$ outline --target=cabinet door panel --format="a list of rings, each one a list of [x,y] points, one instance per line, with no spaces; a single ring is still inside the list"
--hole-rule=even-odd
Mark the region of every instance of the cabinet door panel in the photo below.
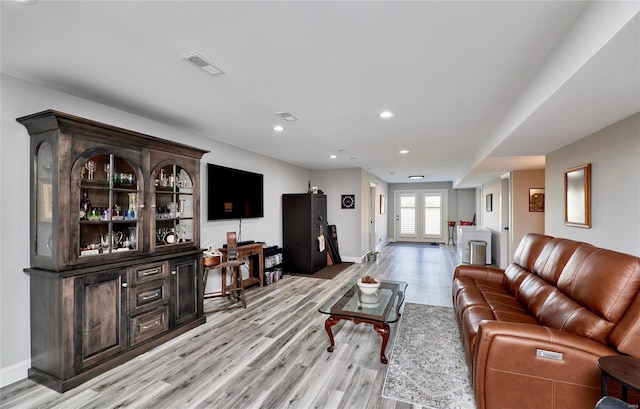
[[[126,348],[125,304],[126,300],[123,284],[126,271],[113,271],[93,274],[76,279],[76,303],[78,307],[76,311],[76,337],[77,341],[76,350],[76,364],[81,368],[86,368],[122,351]]]
[[[201,273],[202,269],[200,257],[187,257],[176,260],[172,262],[171,275],[171,287],[172,295],[171,299],[172,321],[172,326],[176,326],[189,321],[202,314],[202,302]]]
[[[150,244],[152,252],[174,251],[178,248],[188,248],[199,242],[199,197],[197,193],[199,188],[199,162],[192,159],[155,151],[151,152],[152,159],[156,164],[152,169],[151,179],[155,185],[150,202],[154,212],[151,218],[153,236],[150,237]]]

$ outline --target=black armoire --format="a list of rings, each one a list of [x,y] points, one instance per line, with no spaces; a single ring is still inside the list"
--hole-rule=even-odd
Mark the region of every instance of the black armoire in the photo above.
[[[326,248],[320,252],[318,237],[326,229],[327,197],[322,194],[283,194],[283,267],[285,273],[294,274],[311,274],[326,266],[327,262]]]

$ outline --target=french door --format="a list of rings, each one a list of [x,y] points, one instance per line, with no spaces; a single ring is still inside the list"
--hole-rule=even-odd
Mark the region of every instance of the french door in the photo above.
[[[433,189],[431,190],[405,191],[397,191],[395,199],[396,219],[396,241],[402,241],[425,242],[446,242],[447,234],[446,219],[447,221],[447,190]]]

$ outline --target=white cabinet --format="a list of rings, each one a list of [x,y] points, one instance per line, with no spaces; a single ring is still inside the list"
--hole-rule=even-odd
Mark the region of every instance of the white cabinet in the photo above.
[[[457,253],[458,257],[462,263],[469,263],[470,259],[470,247],[469,242],[475,240],[483,241],[486,242],[486,264],[491,264],[491,230],[475,226],[457,226]]]

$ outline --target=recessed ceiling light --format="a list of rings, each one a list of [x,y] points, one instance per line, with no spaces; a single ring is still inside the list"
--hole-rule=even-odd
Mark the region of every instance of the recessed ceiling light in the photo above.
[[[425,177],[422,175],[411,175],[410,174],[409,179],[422,179]]]
[[[272,129],[277,132],[280,132],[285,130],[285,128],[283,126],[277,125],[272,128]]]
[[[333,154],[331,156],[330,154],[330,159],[336,159],[337,157],[337,155]]]
[[[395,113],[388,111],[384,111],[379,114],[379,116],[382,118],[390,118],[396,115],[395,114]]]
[[[403,149],[404,150],[400,150],[399,153],[402,154],[406,154],[410,152],[409,150]]]

